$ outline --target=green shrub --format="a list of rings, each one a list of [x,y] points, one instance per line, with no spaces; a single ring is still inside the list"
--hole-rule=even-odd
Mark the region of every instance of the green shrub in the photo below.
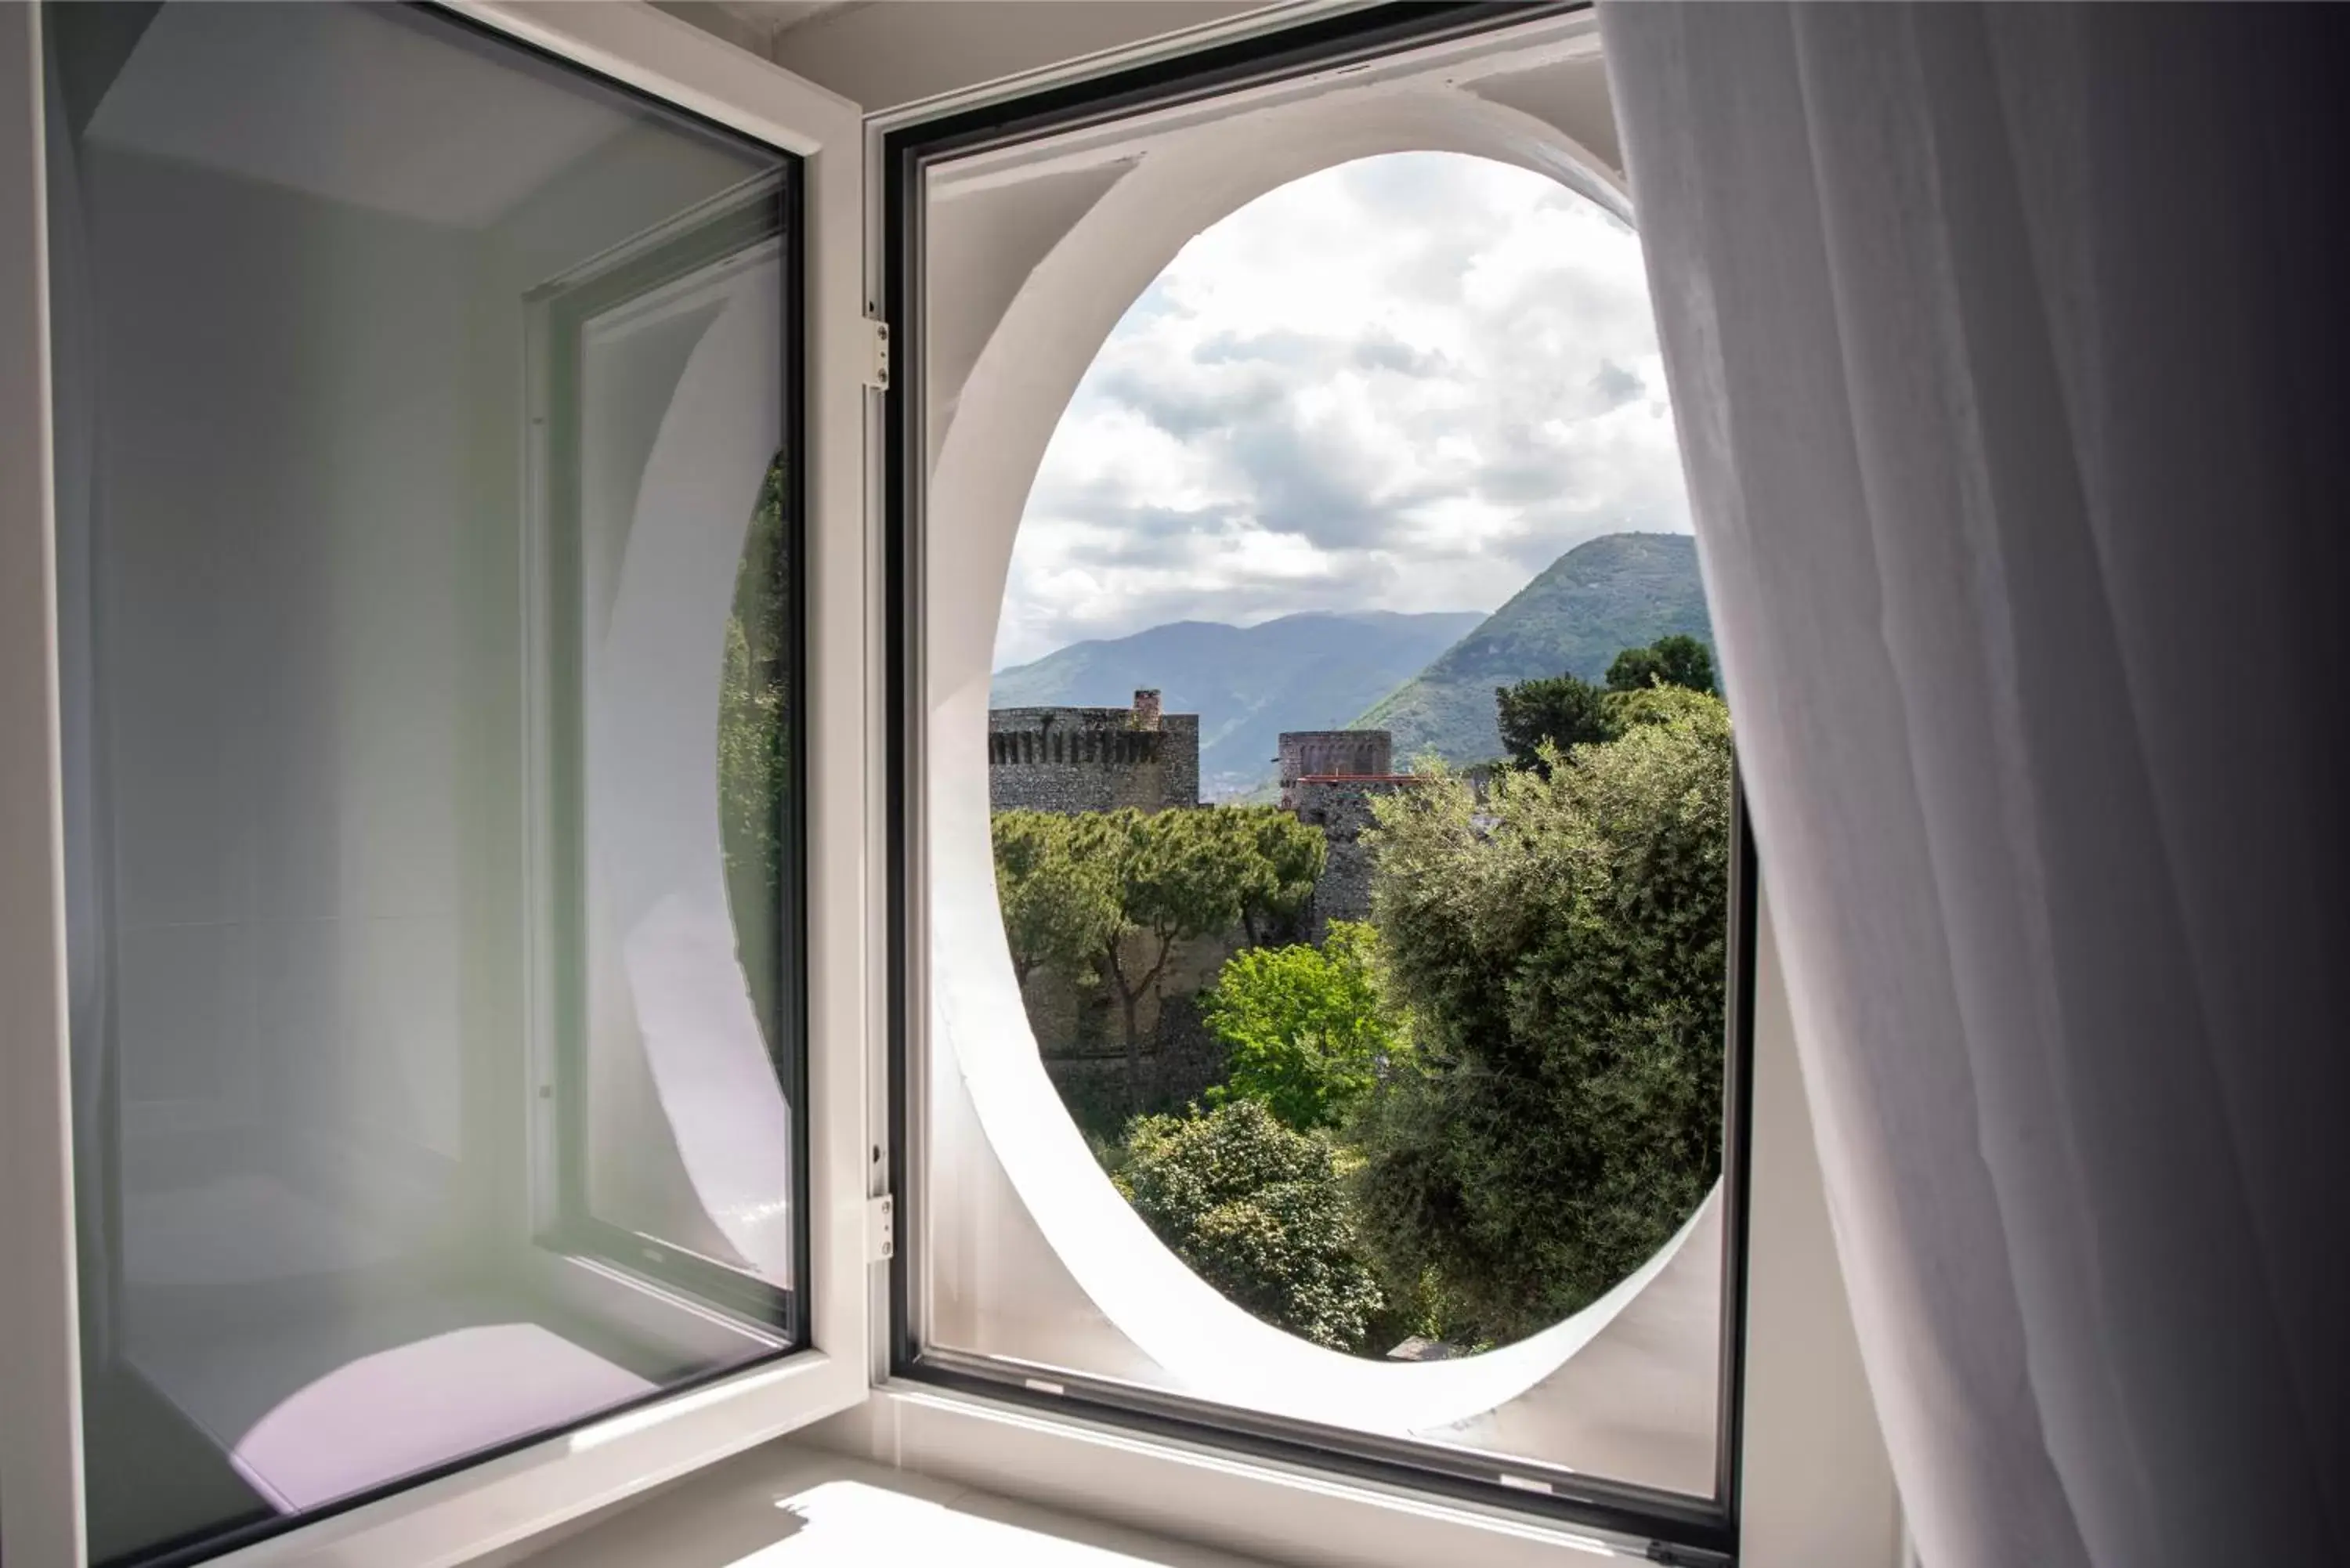
[[[1208,1283],[1257,1317],[1332,1349],[1359,1351],[1382,1303],[1347,1210],[1346,1185],[1327,1140],[1291,1130],[1259,1102],[1242,1098],[1208,1113],[1140,1117],[1129,1126],[1123,1153],[1109,1159],[1116,1183],[1156,1234]]]

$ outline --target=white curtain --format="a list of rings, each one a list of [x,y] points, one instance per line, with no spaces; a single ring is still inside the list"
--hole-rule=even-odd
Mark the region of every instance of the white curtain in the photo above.
[[[2192,1568],[2350,1562],[2350,776],[2342,739],[2350,658],[2350,120],[2343,14],[2262,7],[1768,5],[1605,8],[1602,24],[1762,855],[1780,930],[1838,1240],[1880,1416],[1925,1568]]]

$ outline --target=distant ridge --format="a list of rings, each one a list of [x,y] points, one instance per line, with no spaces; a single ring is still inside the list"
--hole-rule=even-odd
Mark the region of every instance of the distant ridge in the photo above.
[[[1338,728],[1412,677],[1486,618],[1474,611],[1415,614],[1368,612],[1297,614],[1243,628],[1205,621],[1177,621],[1118,639],[1076,643],[1034,662],[997,671],[992,680],[991,706],[1124,706],[1138,688],[1159,688],[1167,711],[1199,712],[1201,725],[1201,790],[1208,798],[1236,798],[1268,781],[1281,731]]]
[[[1528,679],[1566,673],[1597,681],[1617,652],[1677,632],[1713,643],[1692,536],[1684,535],[1617,534],[1590,540],[1560,556],[1528,586],[1405,684],[1362,711],[1354,725],[1391,730],[1398,763],[1431,750],[1453,763],[1474,763],[1501,754],[1495,713],[1494,689]]]

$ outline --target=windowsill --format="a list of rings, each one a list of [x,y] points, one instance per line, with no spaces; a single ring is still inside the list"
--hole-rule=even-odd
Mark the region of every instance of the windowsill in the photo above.
[[[533,1568],[846,1568],[872,1564],[1035,1565],[1038,1568],[1253,1568],[1248,1560],[1064,1514],[967,1486],[783,1441],[736,1458],[532,1550],[480,1559],[476,1566],[527,1563]]]
[[[1038,1413],[973,1397],[901,1384],[878,1388],[865,1404],[795,1438],[775,1441],[646,1496],[475,1561],[476,1568],[800,1568],[927,1563],[1040,1564],[1052,1568],[1245,1568],[1279,1563],[1326,1568],[1419,1568],[1430,1563],[1474,1563],[1481,1568],[1566,1568],[1646,1558],[1640,1543],[1604,1540],[1499,1510],[1488,1511]]]
[[[1442,1500],[1402,1486],[1389,1487],[955,1391],[898,1381],[878,1388],[865,1403],[796,1437],[793,1446],[830,1449],[889,1466],[924,1483],[965,1486],[1158,1542],[1161,1551],[1193,1550],[1229,1554],[1211,1561],[1248,1561],[1347,1568],[1418,1568],[1433,1562],[1473,1563],[1483,1568],[1570,1568],[1615,1557],[1642,1561],[1646,1545],[1539,1520],[1519,1511]]]

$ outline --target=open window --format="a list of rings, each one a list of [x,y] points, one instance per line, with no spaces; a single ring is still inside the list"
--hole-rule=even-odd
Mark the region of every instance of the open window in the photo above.
[[[400,1567],[495,1548],[865,1399],[875,1376],[996,1398],[1598,1530],[1698,1562],[1735,1549],[1746,1014],[1755,892],[1669,441],[1629,224],[1590,17],[1557,6],[1347,9],[1161,63],[890,130],[869,258],[857,109],[647,5],[171,4],[0,7],[0,1552],[35,1568],[194,1563],[244,1548]],[[1592,1137],[1572,1224],[1523,1201],[1558,1160],[1528,1146],[1511,1229],[1421,1134],[1508,1106],[1450,1095],[1543,1028],[1466,1026],[1400,951],[1393,846],[1410,836],[1494,898],[1555,884],[1597,926],[1633,859],[1661,871],[1591,966],[1648,959],[1552,1110],[1641,1101]],[[1450,344],[1386,309],[1371,265],[1415,251],[1421,282],[1472,270],[1504,307]],[[1189,620],[1259,635],[1070,671],[1062,652]],[[1149,619],[1086,618],[1220,551],[1242,560]],[[1197,308],[1270,233],[1282,293],[1221,318]],[[1488,621],[1525,597],[1586,637],[1519,659]],[[1385,550],[1388,587],[1293,591],[1340,554]],[[1627,452],[1646,479],[1536,519],[1524,518]],[[1282,441],[1311,460],[1252,497],[1199,462],[1266,474]],[[1336,538],[1365,502],[1397,529],[1386,545]],[[1523,419],[1461,411],[1504,371]],[[1536,962],[1523,1010],[1580,1005]],[[1123,429],[1162,465],[1110,472]],[[1375,1240],[1364,1172],[1392,1199]]]
[[[1735,1551],[1746,1030],[1754,884],[1638,240],[1612,154],[1590,17],[1467,9],[1323,26],[894,130],[889,142],[899,674],[901,962],[897,977],[898,1376],[1616,1531],[1692,1561]]]
[[[6,102],[41,107],[6,154],[46,169],[47,202],[7,226],[46,243],[50,484],[10,498],[9,528],[54,538],[54,597],[10,619],[53,641],[63,994],[12,992],[11,1006],[48,1008],[57,1054],[11,1052],[0,1099],[70,1110],[33,1132],[72,1172],[69,1208],[11,1189],[12,1332],[62,1378],[6,1390],[5,1550],[12,1564],[192,1563],[302,1525],[332,1534],[353,1560],[404,1563],[519,1534],[852,1403],[865,1392],[863,624],[857,119],[854,109],[650,9],[162,4],[10,7]],[[9,375],[41,365],[40,343],[8,342]]]

